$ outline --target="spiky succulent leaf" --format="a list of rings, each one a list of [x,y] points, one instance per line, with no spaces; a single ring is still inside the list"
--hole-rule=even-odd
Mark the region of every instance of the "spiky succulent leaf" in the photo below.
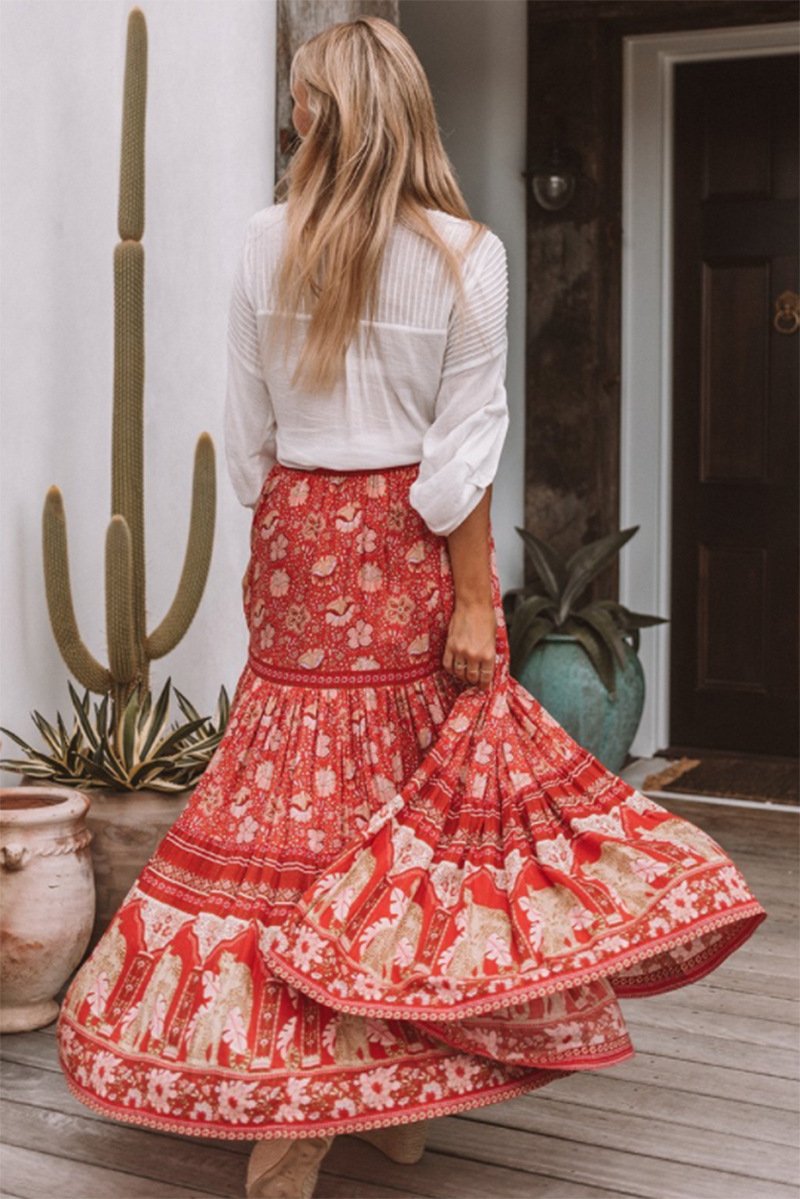
[[[621,548],[638,530],[639,525],[623,530],[614,532],[586,545],[581,546],[571,555],[566,564],[568,578],[560,598],[560,619],[563,621],[593,578],[612,561]]]
[[[89,744],[95,749],[98,743],[98,739],[91,722],[89,707],[89,692],[86,688],[82,700],[78,695],[72,683],[68,679],[68,687],[77,719]]]
[[[620,626],[627,631],[636,628],[650,627],[662,623],[667,623],[667,618],[634,612],[616,601],[612,600],[596,600],[593,605],[607,609],[612,613]]]
[[[5,728],[4,726],[0,726],[0,731],[8,736],[27,753],[33,754],[38,751],[33,750],[30,745],[19,736],[9,729]]]
[[[546,596],[531,596],[519,603],[515,612],[511,627],[509,631],[509,646],[516,646],[523,640],[530,625],[538,618],[548,612],[552,620],[554,617],[552,601]]]
[[[512,650],[509,642],[510,655],[509,670],[515,676],[526,660],[531,655],[538,644],[545,636],[554,631],[553,621],[547,617],[541,616],[535,619],[527,626],[523,635]]]
[[[54,751],[58,752],[61,744],[61,740],[57,731],[37,710],[32,711],[32,718],[38,730],[43,737]]]
[[[567,575],[563,561],[550,546],[525,529],[515,526],[516,530],[521,537],[530,558],[547,594],[554,600],[558,600],[565,584]]]
[[[566,569],[570,576],[576,571],[585,571],[591,569],[590,579],[607,565],[617,554],[623,545],[634,536],[640,526],[636,525],[623,530],[617,530],[592,542],[579,546],[566,561]]]
[[[147,757],[156,741],[162,734],[166,724],[168,714],[171,682],[171,677],[168,677],[162,690],[149,717],[149,728],[142,744],[141,754],[143,758]]]
[[[590,603],[574,615],[583,619],[592,625],[603,639],[622,670],[627,664],[626,648],[619,629],[608,612]]]
[[[71,686],[70,694],[74,709],[73,727],[69,731],[64,720],[58,713],[55,729],[40,713],[34,713],[34,720],[46,743],[46,750],[34,748],[10,730],[2,729],[26,754],[28,760],[14,759],[3,760],[0,765],[38,779],[85,788],[143,789],[176,792],[191,787],[205,769],[223,734],[229,714],[229,700],[224,687],[220,690],[214,722],[210,717],[201,717],[167,728],[168,681],[154,705],[149,690],[141,695],[138,688],[131,694],[123,708],[119,725],[115,722],[108,695],[90,711],[88,692],[82,699]],[[184,696],[186,708],[196,711]]]
[[[585,622],[577,614],[573,614],[565,626],[565,631],[568,631],[583,648],[589,657],[607,691],[612,699],[616,697],[614,667],[612,654],[602,635],[598,633],[594,626],[590,622]]]
[[[175,687],[175,694],[182,711],[189,719],[195,719],[199,718],[199,713],[184,695]]]

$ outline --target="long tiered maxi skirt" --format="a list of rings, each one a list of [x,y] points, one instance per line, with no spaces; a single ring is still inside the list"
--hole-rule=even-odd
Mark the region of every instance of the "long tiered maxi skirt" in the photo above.
[[[487,692],[455,678],[441,666],[455,594],[446,538],[430,532],[407,498],[420,464],[344,472],[290,469],[278,462],[268,474],[253,516],[244,602],[250,645],[224,736],[184,810],[147,863],[102,937],[70,982],[56,1026],[61,1066],[76,1097],[110,1118],[187,1135],[251,1139],[345,1132],[453,1113],[521,1095],[579,1070],[609,1067],[634,1055],[617,999],[656,994],[691,983],[718,967],[767,916],[736,866],[711,837],[633,789],[580,746],[508,671],[508,645],[492,536],[490,546],[493,598],[498,622],[496,673]]]

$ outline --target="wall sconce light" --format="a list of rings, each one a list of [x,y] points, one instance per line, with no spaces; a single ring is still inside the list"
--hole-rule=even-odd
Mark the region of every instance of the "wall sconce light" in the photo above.
[[[581,172],[580,159],[576,151],[560,145],[554,137],[549,152],[536,162],[530,174],[531,189],[535,200],[544,209],[551,211],[561,210],[567,206],[573,197],[577,179]]]

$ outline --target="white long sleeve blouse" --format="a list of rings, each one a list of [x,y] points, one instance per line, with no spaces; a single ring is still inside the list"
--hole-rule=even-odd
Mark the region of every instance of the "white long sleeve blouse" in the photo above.
[[[283,245],[286,204],[280,203],[260,210],[249,219],[234,276],[228,323],[228,366],[224,421],[226,459],[234,491],[243,506],[255,506],[268,471],[276,461],[290,467],[352,470],[420,462],[419,472],[409,490],[409,502],[435,534],[448,535],[471,513],[495,477],[509,422],[506,388],[508,283],[505,246],[493,232],[487,230],[469,250],[463,265],[467,309],[456,309],[456,289],[440,253],[421,236],[399,223],[393,228],[382,264],[378,297],[369,343],[365,343],[366,319],[346,352],[344,377],[332,392],[319,395],[290,384],[308,314],[297,314],[287,360],[281,348],[268,356],[262,348],[271,314],[270,285]],[[427,210],[439,230],[453,247],[466,244],[469,222],[437,210]]]

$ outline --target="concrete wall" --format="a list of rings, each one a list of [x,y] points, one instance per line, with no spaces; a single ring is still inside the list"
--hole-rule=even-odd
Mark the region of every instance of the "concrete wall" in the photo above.
[[[122,88],[128,3],[115,0],[5,0],[0,9],[2,40],[2,182],[0,244],[2,259],[2,433],[0,447],[2,570],[0,723],[39,745],[30,709],[69,714],[68,675],[53,638],[46,609],[41,554],[41,515],[46,489],[55,482],[64,493],[75,606],[83,636],[94,654],[106,662],[103,572],[104,533],[110,513],[110,454],[113,353],[113,249],[118,239],[116,223]],[[247,655],[240,582],[248,557],[249,511],[238,505],[225,475],[222,432],[227,307],[234,263],[247,217],[271,200],[274,166],[275,0],[148,0],[144,7],[149,37],[145,245],[146,263],[146,541],[149,627],[159,623],[174,594],[187,537],[192,459],[197,434],[209,430],[216,444],[218,476],[217,529],[210,576],[198,613],[181,646],[152,667],[152,683],[160,687],[168,675],[201,711],[212,711],[221,683],[231,692]],[[0,757],[21,757],[11,740],[0,734]],[[20,776],[3,771],[2,783],[13,786]]]
[[[524,181],[527,89],[527,14],[525,0],[400,0],[400,27],[411,42],[430,79],[443,140],[473,216],[486,222],[504,242],[508,251],[510,289],[508,386],[510,425],[493,492],[492,519],[502,589],[523,584],[523,544],[514,527],[524,525],[526,222]]]

